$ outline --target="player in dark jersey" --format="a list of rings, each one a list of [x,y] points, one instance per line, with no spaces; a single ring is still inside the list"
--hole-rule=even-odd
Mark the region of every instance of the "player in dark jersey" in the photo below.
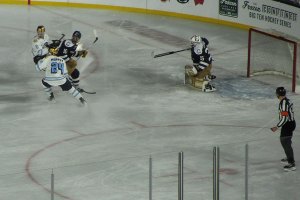
[[[61,42],[58,48],[59,48],[57,56],[61,57],[62,58],[66,61],[68,73],[71,81],[74,87],[80,91],[79,85],[80,79],[79,80],[80,74],[79,70],[75,67],[77,66],[77,61],[73,58],[75,57],[79,58],[80,57],[85,57],[89,51],[85,50],[78,50],[78,45],[81,38],[81,34],[79,31],[75,31],[72,36],[72,39],[68,39]]]
[[[278,130],[278,128],[281,128],[280,141],[285,152],[286,156],[286,158],[282,159],[281,162],[286,164],[288,164],[284,166],[284,170],[287,171],[291,171],[296,170],[294,156],[294,154],[292,146],[292,139],[293,133],[296,127],[296,123],[294,117],[293,104],[286,96],[286,91],[284,87],[278,87],[276,90],[276,95],[280,102],[279,105],[278,109],[279,113],[279,121],[277,125],[270,129],[274,132]]]
[[[191,81],[193,86],[201,88],[203,92],[212,92],[216,90],[214,86],[210,83],[211,80],[217,78],[213,75],[211,75],[212,62],[212,58],[210,52],[209,54],[208,47],[209,41],[205,38],[198,35],[195,35],[190,39],[191,43],[191,57],[193,62],[193,66],[189,65],[185,66],[186,71],[186,75],[193,81]]]

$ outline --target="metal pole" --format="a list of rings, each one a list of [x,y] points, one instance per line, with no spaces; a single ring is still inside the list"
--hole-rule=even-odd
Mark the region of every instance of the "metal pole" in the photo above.
[[[248,154],[249,156],[248,147],[248,142],[245,146],[245,200],[248,200],[248,158],[249,160]]]
[[[219,165],[220,167],[219,160],[220,162],[219,157],[219,147],[214,147],[213,150],[213,200],[219,200]]]
[[[152,158],[150,155],[149,160],[149,200],[152,200]]]
[[[216,186],[215,188],[216,182],[215,183],[216,179],[216,147],[214,147],[213,150],[213,200],[216,200],[216,195],[215,197],[216,193]]]
[[[183,155],[184,157],[183,152],[179,152],[179,156],[178,171],[178,200],[183,200]]]
[[[52,168],[51,179],[51,200],[54,200],[54,175],[53,170]]]

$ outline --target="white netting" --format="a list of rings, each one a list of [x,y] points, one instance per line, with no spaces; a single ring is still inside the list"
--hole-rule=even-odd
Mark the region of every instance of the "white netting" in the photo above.
[[[288,88],[292,89],[293,81],[292,82],[294,63],[294,52],[297,48],[297,53],[296,74],[295,72],[296,78],[295,85],[299,85],[300,81],[299,74],[300,76],[300,56],[299,43],[298,43],[296,49],[294,45],[295,43],[284,40],[283,38],[293,41],[297,43],[298,42],[295,38],[291,38],[286,35],[274,31],[258,30],[268,34],[265,34],[255,31],[251,31],[251,36],[250,61],[250,75],[264,75],[269,74],[282,75],[290,79],[290,83],[288,84]],[[273,38],[271,35],[277,36]]]

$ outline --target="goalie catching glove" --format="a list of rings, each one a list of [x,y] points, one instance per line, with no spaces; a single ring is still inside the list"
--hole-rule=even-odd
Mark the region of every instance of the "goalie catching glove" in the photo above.
[[[80,50],[82,51],[78,51],[78,55],[80,58],[80,56],[84,58],[85,58],[88,53],[88,51],[86,50]]]

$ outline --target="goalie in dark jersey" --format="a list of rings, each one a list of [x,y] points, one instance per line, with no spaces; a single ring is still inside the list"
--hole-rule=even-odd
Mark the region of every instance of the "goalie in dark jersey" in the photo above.
[[[86,56],[88,52],[87,50],[79,50],[78,47],[79,42],[81,38],[81,34],[79,31],[75,31],[72,36],[72,39],[69,39],[62,41],[58,47],[58,52],[57,56],[58,56],[64,59],[67,65],[67,67],[69,78],[74,87],[80,92],[83,90],[79,88],[80,76],[80,71],[76,68],[77,64],[77,61],[73,58],[85,57],[87,57]]]
[[[191,44],[191,56],[193,63],[193,65],[186,65],[185,68],[185,74],[186,80],[188,80],[191,85],[197,88],[202,89],[202,91],[207,92],[212,92],[216,90],[214,86],[210,83],[212,79],[213,79],[217,78],[215,76],[211,74],[212,64],[212,58],[208,50],[208,47],[209,41],[205,38],[198,35],[195,35],[190,38]]]

